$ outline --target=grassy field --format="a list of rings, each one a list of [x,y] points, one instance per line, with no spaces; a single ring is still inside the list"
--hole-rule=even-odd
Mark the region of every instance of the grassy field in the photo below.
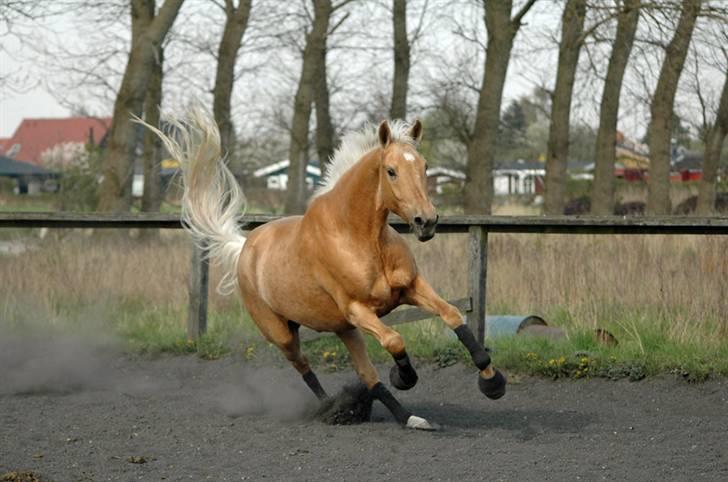
[[[488,307],[489,314],[536,314],[564,330],[567,338],[558,341],[521,337],[490,340],[496,364],[512,372],[576,378],[596,376],[637,379],[655,374],[674,373],[689,380],[700,380],[711,375],[728,375],[728,241],[727,237],[639,236],[491,235],[489,240]],[[285,363],[279,353],[262,339],[236,297],[223,297],[211,292],[209,331],[197,344],[185,338],[186,298],[190,248],[184,233],[163,232],[158,239],[139,241],[126,236],[89,234],[78,230],[52,231],[44,240],[37,239],[37,231],[28,230],[5,234],[6,239],[19,236],[30,249],[18,255],[0,255],[0,329],[17,331],[72,332],[117,338],[130,353],[196,353],[208,359],[230,354],[251,362]],[[458,235],[440,235],[424,245],[411,241],[422,272],[445,297],[456,298],[466,295],[467,263],[467,237]],[[399,327],[411,354],[420,360],[444,366],[467,358],[464,351],[439,320],[427,320]],[[348,365],[348,355],[335,337],[307,343],[304,350],[315,364],[331,371]],[[620,342],[615,346],[600,345],[592,334],[598,327],[610,331]],[[373,340],[368,340],[370,354],[380,362],[390,358]],[[219,275],[213,266],[210,285],[214,286]]]

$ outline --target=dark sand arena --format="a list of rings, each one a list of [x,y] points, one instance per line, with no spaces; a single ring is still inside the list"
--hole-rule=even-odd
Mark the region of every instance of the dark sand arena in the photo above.
[[[216,361],[203,361],[193,356],[140,360],[75,346],[48,348],[33,359],[26,353],[13,353],[10,343],[4,345],[0,375],[0,476],[13,471],[30,471],[44,480],[289,480],[728,480],[728,380],[714,380],[694,386],[672,377],[638,382],[597,380],[557,382],[528,378],[515,381],[504,398],[493,402],[478,393],[474,368],[457,365],[442,370],[420,365],[420,381],[412,391],[398,393],[402,401],[415,413],[443,426],[437,433],[408,431],[398,427],[380,403],[375,403],[371,422],[355,426],[330,426],[309,418],[317,403],[292,368],[258,366],[230,357]],[[350,372],[318,373],[326,389],[332,394],[353,377]],[[382,365],[380,372],[385,377],[390,367]]]

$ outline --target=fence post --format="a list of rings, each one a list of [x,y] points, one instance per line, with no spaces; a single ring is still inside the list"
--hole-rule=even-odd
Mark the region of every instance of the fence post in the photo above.
[[[480,343],[484,342],[486,327],[486,290],[487,268],[487,238],[488,234],[485,227],[478,225],[470,225],[469,230],[469,292],[472,302],[472,310],[468,316],[468,323],[477,339]]]
[[[193,243],[192,250],[190,271],[189,298],[189,303],[187,325],[187,333],[188,339],[196,340],[205,333],[207,326],[207,313],[208,297],[209,263],[207,258],[205,257],[204,248]]]

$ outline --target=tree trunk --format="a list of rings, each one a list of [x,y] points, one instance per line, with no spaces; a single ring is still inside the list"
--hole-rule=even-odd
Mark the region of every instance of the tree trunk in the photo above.
[[[141,116],[146,93],[155,55],[176,17],[184,0],[166,0],[155,17],[155,0],[133,0],[131,4],[132,40],[129,57],[115,102],[108,149],[104,160],[103,173],[104,177],[100,187],[99,210],[120,212],[129,210],[131,203],[132,168],[136,149],[136,131],[131,120],[132,115]]]
[[[696,214],[706,216],[713,214],[715,209],[715,205],[716,189],[715,185],[722,147],[725,139],[728,134],[728,73],[722,91],[717,115],[714,123],[710,130],[705,147],[702,178],[699,183],[699,190]]]
[[[145,129],[143,154],[144,168],[144,184],[141,210],[145,212],[159,212],[161,205],[161,183],[160,174],[161,152],[161,139],[149,129]],[[163,49],[160,48],[154,63],[146,97],[144,104],[145,122],[153,126],[160,126],[160,107],[162,99],[163,69]]]
[[[319,61],[317,79],[315,89],[316,129],[316,145],[320,166],[323,174],[326,170],[328,163],[334,152],[334,131],[331,118],[329,104],[329,94],[327,78],[326,51],[325,47],[321,53],[321,57]]]
[[[392,102],[390,112],[390,119],[405,119],[407,112],[407,103],[408,81],[410,66],[410,48],[407,31],[406,20],[406,0],[393,0],[394,55],[394,74],[393,81]]]
[[[484,75],[480,92],[474,128],[468,150],[468,157],[464,195],[464,207],[466,213],[479,214],[490,214],[493,194],[492,174],[499,123],[503,89],[514,39],[521,25],[521,20],[536,1],[530,0],[525,3],[513,19],[510,19],[512,0],[484,1],[485,9],[485,20],[488,36]]]
[[[333,10],[331,0],[314,1],[315,15],[312,29],[307,35],[304,51],[300,78],[294,101],[294,110],[291,128],[291,138],[289,150],[289,161],[287,193],[285,205],[286,214],[301,213],[305,211],[307,192],[306,183],[307,149],[311,108],[315,88],[316,76],[319,71],[319,64],[323,56],[322,52],[325,48],[327,34],[330,17]]]
[[[613,214],[614,204],[614,172],[617,125],[621,91],[624,74],[631,52],[640,14],[641,0],[625,0],[618,17],[617,30],[609,62],[600,108],[600,120],[595,149],[595,167],[591,213],[598,215],[608,215]]]
[[[557,74],[552,103],[551,117],[547,147],[544,208],[545,214],[563,214],[565,199],[565,187],[569,147],[570,115],[573,88],[580,50],[583,43],[584,23],[587,5],[586,0],[567,0],[562,17],[562,25]]]
[[[651,119],[649,127],[649,139],[650,161],[648,189],[647,214],[660,215],[670,214],[671,210],[670,194],[671,140],[674,100],[679,80],[684,64],[695,23],[701,7],[701,0],[683,0],[683,6],[676,31],[667,48],[651,106]]]
[[[235,7],[233,0],[226,0],[225,5],[226,20],[222,37],[218,48],[216,76],[213,91],[213,115],[220,131],[221,145],[228,158],[232,160],[234,156],[236,143],[233,123],[231,117],[231,101],[237,56],[247,26],[251,8],[252,0],[240,0],[238,7]]]

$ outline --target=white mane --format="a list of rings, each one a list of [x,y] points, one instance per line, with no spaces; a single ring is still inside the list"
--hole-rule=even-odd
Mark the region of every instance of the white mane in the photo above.
[[[367,124],[362,130],[350,132],[344,135],[339,146],[327,166],[322,185],[315,191],[314,198],[331,190],[339,179],[367,153],[380,146],[378,134],[378,126]],[[389,121],[393,142],[405,143],[414,145],[415,141],[409,134],[410,125],[402,120]]]

